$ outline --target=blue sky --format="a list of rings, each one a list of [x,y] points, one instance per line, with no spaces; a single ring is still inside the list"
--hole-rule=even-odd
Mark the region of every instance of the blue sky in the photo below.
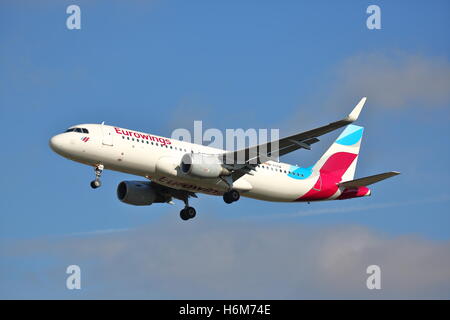
[[[197,244],[202,235],[217,240],[217,236],[203,233],[211,228],[219,233],[239,236],[242,242],[255,241],[234,230],[256,228],[260,231],[295,226],[331,235],[342,228],[358,228],[393,242],[408,236],[433,248],[449,245],[450,229],[448,185],[450,156],[448,145],[450,113],[449,1],[285,1],[281,3],[274,1],[94,1],[2,1],[0,13],[0,111],[4,141],[1,154],[3,167],[0,209],[0,298],[27,297],[95,298],[110,297],[167,298],[184,296],[160,278],[151,280],[160,283],[150,296],[140,285],[126,287],[126,296],[106,294],[117,289],[104,278],[74,294],[58,286],[58,281],[64,284],[64,269],[72,259],[57,243],[72,248],[89,273],[89,266],[100,265],[96,258],[76,247],[74,238],[95,243],[103,250],[105,233],[120,234],[148,228],[180,232]],[[367,199],[311,204],[282,204],[243,199],[228,207],[221,198],[201,196],[192,203],[197,209],[196,226],[183,224],[177,215],[182,203],[139,208],[125,205],[116,199],[115,189],[119,181],[136,178],[113,172],[104,172],[102,189],[91,191],[92,169],[56,156],[48,147],[48,139],[73,124],[103,122],[168,137],[178,126],[191,129],[194,120],[202,120],[204,128],[280,128],[282,135],[309,129],[341,118],[366,94],[369,100],[358,122],[365,129],[357,173],[359,177],[397,169],[401,175],[373,187],[373,196]],[[328,134],[310,151],[298,151],[281,160],[308,166],[317,160],[339,133]],[[79,4],[82,14],[82,30],[66,29],[66,7],[71,4]],[[211,289],[207,282],[197,288],[195,297],[234,297],[230,292],[241,292],[238,285],[225,291]],[[382,14],[382,30],[368,30],[366,8],[371,4],[379,4]],[[307,287],[319,297],[351,297],[356,293],[350,290],[347,296],[312,283]],[[273,284],[286,298],[309,297],[281,280]],[[432,283],[423,292],[426,297],[443,297]],[[442,287],[450,288],[448,273],[443,272]],[[409,290],[389,292],[394,297],[403,297]],[[256,291],[243,296],[261,298]],[[221,273],[210,268],[211,278]],[[182,274],[187,278],[196,279],[193,274]],[[38,250],[33,246],[45,242]],[[262,248],[271,244],[263,241]]]

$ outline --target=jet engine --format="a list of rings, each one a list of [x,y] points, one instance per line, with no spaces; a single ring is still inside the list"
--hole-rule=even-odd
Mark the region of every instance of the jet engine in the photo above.
[[[186,153],[182,158],[180,167],[182,172],[187,175],[189,175],[200,178],[216,178],[223,175],[229,175],[230,173],[227,169],[223,167],[216,155],[211,155],[196,153]]]
[[[164,202],[163,197],[157,193],[151,185],[151,183],[146,181],[123,181],[118,184],[117,190],[117,196],[119,200],[125,203],[138,206],[149,205],[153,203]]]

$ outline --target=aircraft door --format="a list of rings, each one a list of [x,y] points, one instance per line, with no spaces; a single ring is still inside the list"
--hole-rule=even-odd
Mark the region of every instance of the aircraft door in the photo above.
[[[112,127],[108,126],[106,126],[102,124],[102,144],[105,145],[109,146],[113,146],[113,131]]]

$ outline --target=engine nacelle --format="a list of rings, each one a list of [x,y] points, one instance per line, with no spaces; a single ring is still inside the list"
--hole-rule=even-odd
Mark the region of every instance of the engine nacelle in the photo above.
[[[117,196],[119,200],[125,203],[138,206],[149,205],[155,202],[162,202],[160,198],[161,198],[157,193],[152,187],[150,182],[144,181],[123,181],[118,184],[117,190]]]
[[[223,167],[216,155],[197,154],[186,153],[182,158],[180,166],[182,172],[185,174],[201,178],[216,178],[223,175],[229,175],[230,173],[227,169]]]

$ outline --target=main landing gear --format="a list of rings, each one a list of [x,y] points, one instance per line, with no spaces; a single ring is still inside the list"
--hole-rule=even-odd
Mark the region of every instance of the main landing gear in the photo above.
[[[184,207],[180,212],[180,215],[181,219],[185,221],[193,218],[196,216],[196,212],[195,208],[189,206],[187,197],[184,201],[185,205],[185,209]]]
[[[185,221],[194,218],[196,216],[196,212],[195,208],[191,207],[186,207],[180,211],[180,215],[181,219]]]
[[[95,189],[101,186],[101,183],[100,178],[104,168],[105,167],[101,164],[95,166],[95,180],[91,181],[90,186],[94,189]]]
[[[230,204],[233,202],[237,201],[240,199],[240,195],[238,191],[233,189],[232,189],[222,195],[225,203]]]

